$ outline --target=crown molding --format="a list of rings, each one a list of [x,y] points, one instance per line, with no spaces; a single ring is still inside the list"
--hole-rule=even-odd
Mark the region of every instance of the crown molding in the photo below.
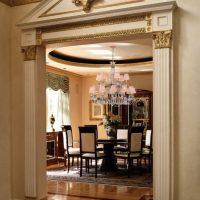
[[[41,0],[0,0],[0,2],[1,2],[9,6],[13,7],[14,6],[18,6],[32,3],[41,2]]]

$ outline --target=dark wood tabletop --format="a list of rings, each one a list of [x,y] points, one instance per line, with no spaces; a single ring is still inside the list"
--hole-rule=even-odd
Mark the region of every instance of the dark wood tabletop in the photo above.
[[[108,143],[117,144],[126,144],[129,142],[127,140],[123,139],[97,139],[97,144],[104,144]]]

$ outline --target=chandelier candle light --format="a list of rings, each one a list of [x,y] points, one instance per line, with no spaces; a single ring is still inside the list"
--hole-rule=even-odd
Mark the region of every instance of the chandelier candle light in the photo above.
[[[97,104],[106,104],[114,106],[115,105],[128,105],[132,103],[133,103],[134,98],[134,94],[137,92],[133,86],[129,86],[128,83],[129,79],[129,75],[127,74],[123,74],[123,75],[118,72],[115,72],[115,70],[114,51],[115,47],[111,47],[112,49],[112,54],[111,69],[110,74],[102,73],[98,74],[96,78],[97,84],[90,87],[89,92],[91,101]]]

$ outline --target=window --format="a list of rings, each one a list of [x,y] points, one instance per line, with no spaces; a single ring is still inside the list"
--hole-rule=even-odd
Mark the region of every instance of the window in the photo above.
[[[60,131],[62,125],[70,124],[69,104],[69,82],[68,77],[60,76],[55,74],[49,73],[47,73],[47,79],[46,98],[46,115],[47,113],[46,120],[46,131],[48,132],[52,131],[52,129],[50,121],[50,117],[53,113],[55,120],[53,127],[56,131]]]

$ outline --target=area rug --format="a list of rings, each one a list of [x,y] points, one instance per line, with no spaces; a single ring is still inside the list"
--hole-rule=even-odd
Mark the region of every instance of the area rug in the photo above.
[[[119,169],[115,172],[109,173],[99,172],[98,170],[98,178],[95,178],[94,168],[90,169],[90,173],[86,173],[84,168],[82,177],[79,176],[79,169],[76,168],[78,167],[71,167],[69,173],[62,167],[54,169],[51,169],[47,171],[47,176],[48,180],[72,181],[77,182],[83,182],[100,184],[119,185],[123,186],[144,187],[152,187],[152,174],[146,170],[142,170],[142,174],[132,173],[131,177],[129,179],[127,176],[127,171],[124,169]]]

